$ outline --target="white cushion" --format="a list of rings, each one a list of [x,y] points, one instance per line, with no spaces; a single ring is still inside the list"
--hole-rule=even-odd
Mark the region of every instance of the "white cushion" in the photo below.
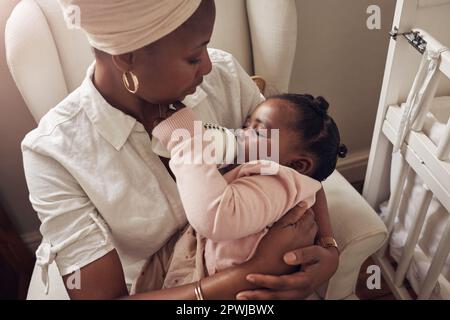
[[[326,299],[343,299],[354,293],[361,265],[369,256],[378,250],[387,239],[387,229],[377,214],[362,197],[341,174],[336,171],[323,184],[327,198],[333,230],[337,241],[341,251],[340,262],[338,269],[336,273],[329,282],[326,293],[322,292],[322,296]]]
[[[249,29],[247,18],[247,14],[245,1],[241,0],[215,0],[216,12],[217,12],[213,35],[209,47],[223,50],[232,54],[239,62],[247,73],[253,74],[253,63]]]
[[[59,59],[57,50],[45,16],[36,2],[29,0],[23,0],[17,5],[11,15],[7,23],[5,31],[6,54],[9,68],[18,88],[28,107],[35,119],[39,119],[48,111],[49,106],[53,106],[67,95],[67,89],[63,72]]]
[[[81,83],[84,80],[87,68],[94,60],[94,55],[85,35],[80,29],[68,29],[64,20],[62,12],[56,0],[36,0],[45,16],[52,34],[59,57],[68,91],[72,93]],[[54,64],[54,61],[50,60],[48,62],[49,65]]]
[[[295,58],[298,29],[296,4],[294,0],[287,0],[281,1],[275,0],[247,0],[248,18],[250,27],[255,73],[265,79],[267,83],[266,95],[288,92],[292,68]]]

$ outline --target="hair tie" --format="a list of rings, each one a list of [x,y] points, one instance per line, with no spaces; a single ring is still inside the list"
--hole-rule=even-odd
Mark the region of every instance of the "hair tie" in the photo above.
[[[348,152],[348,148],[343,144],[340,144],[338,148],[338,157],[341,158],[346,158]]]
[[[322,97],[320,96],[316,98],[313,98],[312,96],[312,101],[313,109],[323,118],[325,118],[328,114],[329,103]]]

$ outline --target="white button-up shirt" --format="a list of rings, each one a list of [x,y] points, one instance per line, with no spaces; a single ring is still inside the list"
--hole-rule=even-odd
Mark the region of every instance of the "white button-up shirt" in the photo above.
[[[145,260],[163,246],[172,235],[186,224],[186,219],[175,183],[158,157],[152,150],[150,137],[140,122],[108,104],[92,84],[92,77],[95,65],[91,65],[83,84],[44,116],[36,129],[30,132],[22,142],[22,147],[25,172],[30,194],[30,200],[41,221],[40,229],[44,240],[36,253],[38,264],[43,268],[43,280],[47,283],[47,267],[55,260],[62,276],[66,275],[100,258],[115,248],[123,265],[127,283],[132,283]],[[213,64],[212,72],[204,78],[204,82],[193,95],[186,97],[183,103],[194,111],[201,121],[214,122],[229,128],[239,128],[249,113],[264,99],[255,84],[231,55],[222,51],[211,49],[209,53]]]

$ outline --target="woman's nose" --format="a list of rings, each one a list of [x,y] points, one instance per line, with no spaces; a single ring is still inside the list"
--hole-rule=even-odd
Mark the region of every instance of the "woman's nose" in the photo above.
[[[202,58],[202,64],[200,69],[202,76],[204,76],[208,74],[212,71],[212,63],[211,61],[208,53],[206,49],[205,51],[205,56],[203,60]]]

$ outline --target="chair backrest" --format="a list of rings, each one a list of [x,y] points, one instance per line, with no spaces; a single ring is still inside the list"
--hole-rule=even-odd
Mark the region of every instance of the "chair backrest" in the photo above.
[[[24,0],[19,2],[13,11],[7,23],[5,31],[6,52],[9,69],[23,98],[36,121],[40,119],[47,111],[63,99],[81,83],[88,65],[93,61],[93,54],[85,37],[80,30],[69,30],[66,26],[62,13],[58,6],[57,1],[51,0]]]
[[[8,21],[5,32],[6,51],[9,68],[18,88],[35,120],[38,121],[50,109],[81,84],[87,68],[93,61],[93,53],[84,34],[78,29],[68,29],[56,0],[22,0],[15,8]],[[295,8],[295,0],[260,0],[256,1],[228,0],[216,0],[217,14],[215,29],[210,46],[228,51],[234,55],[249,74],[257,73],[265,78],[269,86],[271,85],[278,91],[287,91],[295,51],[297,18]],[[270,14],[272,27],[274,20],[280,21],[281,27],[270,33],[263,26],[268,25],[265,15]],[[273,46],[273,39],[277,39],[277,44],[288,43],[288,48]],[[252,45],[260,50],[256,54],[252,53]],[[266,6],[271,6],[271,12],[267,13]],[[273,8],[274,3],[278,8]]]

